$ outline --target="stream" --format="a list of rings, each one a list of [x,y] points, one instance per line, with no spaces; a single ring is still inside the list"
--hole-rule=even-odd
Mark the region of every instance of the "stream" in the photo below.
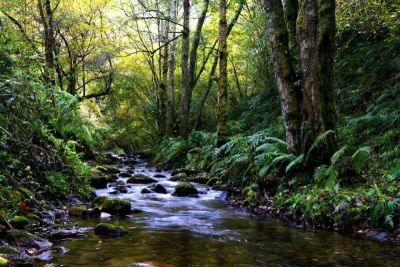
[[[225,266],[400,266],[400,251],[399,247],[358,239],[352,239],[339,234],[323,231],[315,233],[284,226],[274,219],[260,220],[252,219],[249,214],[241,210],[227,206],[224,200],[226,194],[199,184],[194,184],[199,191],[199,198],[177,197],[171,195],[177,182],[168,181],[172,173],[165,171],[158,171],[144,160],[140,159],[135,165],[125,164],[118,165],[122,173],[134,168],[134,173],[142,173],[151,177],[164,175],[164,178],[156,178],[167,190],[169,194],[142,194],[141,190],[147,185],[128,185],[127,193],[114,194],[112,185],[105,189],[95,191],[97,195],[132,200],[132,208],[144,211],[125,218],[81,219],[73,221],[80,227],[93,227],[101,221],[114,222],[126,228],[129,233],[121,237],[107,237],[95,235],[94,232],[88,232],[87,238],[64,241],[60,244],[71,251],[63,255],[55,255],[51,262],[56,266]],[[119,181],[129,179],[119,177]],[[38,266],[46,266],[41,262]]]

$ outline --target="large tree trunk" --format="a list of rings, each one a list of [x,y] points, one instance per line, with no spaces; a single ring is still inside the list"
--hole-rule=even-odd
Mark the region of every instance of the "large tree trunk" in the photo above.
[[[182,43],[181,60],[182,78],[180,92],[181,90],[180,109],[180,127],[179,131],[181,136],[186,137],[188,133],[189,106],[189,99],[190,87],[189,82],[190,78],[189,71],[189,40],[190,30],[189,26],[190,18],[190,0],[183,0],[183,28]]]
[[[276,79],[282,101],[282,109],[286,130],[286,140],[294,152],[300,153],[300,147],[307,152],[319,135],[329,130],[334,130],[336,121],[334,85],[335,22],[335,0],[301,0],[299,6],[296,0],[286,0],[284,9],[281,0],[265,0],[265,6],[268,17],[269,38]],[[312,167],[323,162],[327,162],[336,146],[335,136],[330,134],[328,139],[323,141],[308,159],[313,159],[305,164]],[[300,80],[302,94],[296,85],[296,80]],[[300,72],[298,76],[294,70],[298,65]],[[302,140],[300,140],[300,127],[302,131]]]
[[[173,40],[170,45],[169,65],[169,69],[167,89],[167,100],[166,121],[166,136],[173,136],[175,117],[174,104],[175,74],[175,63],[176,43],[175,39],[176,37],[176,12],[177,4],[176,0],[169,0],[169,6],[170,16],[172,21],[171,26],[171,40]]]
[[[300,68],[302,80],[304,128],[307,130],[308,140],[304,145],[307,149],[312,145],[318,136],[328,130],[334,130],[336,119],[334,88],[334,72],[335,32],[335,0],[302,0],[300,4],[299,12],[297,20],[297,31],[299,46],[299,54]],[[330,138],[319,145],[321,147],[315,152],[314,158],[319,158],[319,160],[313,159],[312,165],[318,164],[322,162],[328,162],[331,155],[336,146],[336,141],[334,136],[330,135]]]
[[[228,134],[228,128],[227,124],[228,114],[228,88],[227,65],[227,21],[226,17],[227,1],[225,0],[220,0],[219,3],[219,67],[218,90],[217,113],[217,145],[224,143]]]
[[[319,82],[323,98],[323,113],[326,131],[335,129],[336,119],[335,90],[334,89],[334,70],[335,44],[336,25],[335,8],[335,0],[318,0],[319,16],[319,24],[317,40],[317,45],[319,56],[318,66],[319,76]]]
[[[300,101],[295,83],[295,72],[294,72],[288,45],[288,32],[285,24],[284,17],[283,8],[281,0],[265,0],[265,9],[267,14],[268,34],[272,59],[273,61],[275,76],[281,100],[281,106],[286,134],[286,141],[293,152],[299,152],[300,148],[300,129],[301,125],[300,114]]]

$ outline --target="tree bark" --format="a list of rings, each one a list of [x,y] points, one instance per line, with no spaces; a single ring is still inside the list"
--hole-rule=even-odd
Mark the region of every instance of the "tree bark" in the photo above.
[[[46,0],[43,4],[42,0],[38,0],[38,6],[41,19],[44,29],[44,41],[45,55],[46,67],[47,67],[46,71],[46,75],[45,80],[50,84],[55,85],[54,73],[55,67],[54,57],[55,43],[55,36],[53,12],[50,0]]]
[[[186,137],[188,133],[189,105],[189,94],[190,90],[189,83],[190,78],[189,69],[189,49],[190,43],[189,45],[190,25],[189,26],[190,18],[190,0],[183,0],[183,28],[182,43],[181,60],[182,78],[180,92],[181,90],[180,109],[180,123],[179,132],[181,136]]]
[[[169,27],[169,21],[164,20],[163,22],[163,47],[162,49],[163,53],[161,58],[162,60],[162,71],[160,87],[160,117],[161,121],[160,128],[160,136],[166,136],[167,120],[166,122],[167,106],[168,97],[167,94],[168,82],[169,54],[169,43],[168,39]]]
[[[213,64],[211,69],[206,87],[204,88],[202,97],[197,107],[197,111],[196,112],[194,129],[199,130],[201,126],[201,119],[203,115],[203,111],[205,103],[211,90],[213,82],[215,80],[215,74],[218,64],[218,60],[219,56],[217,52],[214,58]],[[244,1],[242,0],[239,5],[236,11],[234,16],[229,23],[228,27],[227,28],[227,36],[229,37],[230,34],[234,26],[238,20],[244,6]],[[218,38],[211,49],[211,50],[210,54],[206,57],[207,60],[203,63],[202,67],[196,78],[198,80],[201,74],[204,69],[209,56],[212,53],[214,48],[218,42]]]
[[[173,40],[170,45],[169,65],[168,69],[169,69],[168,77],[167,92],[167,99],[166,122],[166,136],[170,137],[173,136],[175,116],[174,98],[175,84],[174,86],[175,80],[175,66],[176,40],[175,42],[176,34],[176,12],[177,0],[169,0],[169,14],[172,20],[171,27],[171,40]]]
[[[227,123],[228,117],[228,88],[227,65],[227,21],[226,17],[227,1],[225,0],[219,0],[219,66],[218,89],[217,114],[217,146],[225,142],[226,138],[228,135],[228,127]]]
[[[281,105],[286,135],[286,141],[293,152],[299,152],[300,148],[300,129],[301,125],[300,114],[300,101],[295,83],[295,74],[289,52],[289,47],[288,32],[285,24],[284,17],[283,8],[281,0],[265,0],[265,9],[267,14],[268,36],[270,43],[270,51],[273,61],[275,76],[281,100]]]

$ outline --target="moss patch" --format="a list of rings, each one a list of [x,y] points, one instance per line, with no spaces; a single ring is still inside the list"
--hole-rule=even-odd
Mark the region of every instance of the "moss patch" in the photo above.
[[[121,236],[127,233],[127,232],[123,227],[115,225],[116,224],[103,223],[99,223],[95,228],[95,233],[99,235],[100,235]]]

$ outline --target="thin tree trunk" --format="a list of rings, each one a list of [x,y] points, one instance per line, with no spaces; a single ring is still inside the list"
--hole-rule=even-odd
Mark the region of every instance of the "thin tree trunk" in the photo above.
[[[46,75],[45,80],[50,84],[55,85],[54,74],[55,65],[54,60],[55,39],[54,28],[54,24],[53,13],[50,0],[46,0],[43,4],[42,0],[38,0],[38,6],[41,19],[44,29],[44,42],[45,54],[46,68],[45,73]]]
[[[182,50],[181,52],[182,56],[181,60],[182,78],[181,84],[180,119],[180,136],[186,137],[188,133],[189,105],[189,98],[190,88],[189,82],[190,78],[189,69],[189,45],[190,47],[189,40],[190,30],[189,26],[190,16],[190,0],[183,0],[183,25],[182,46]]]
[[[160,106],[161,114],[161,119],[162,123],[159,125],[161,126],[160,133],[161,137],[166,135],[167,122],[166,120],[168,95],[167,97],[168,78],[169,56],[169,43],[168,39],[169,27],[169,22],[167,21],[163,21],[163,45],[162,52],[163,50],[162,59],[162,71],[160,88],[161,90],[160,100],[161,108]],[[167,9],[169,8],[168,6]]]
[[[167,101],[166,122],[166,136],[173,136],[175,116],[174,98],[175,84],[174,86],[175,80],[175,64],[176,42],[175,40],[176,36],[176,10],[177,0],[169,0],[169,5],[170,5],[169,9],[170,13],[169,13],[172,20],[171,29],[171,39],[173,40],[170,45],[169,66],[168,82],[167,95]]]
[[[219,3],[219,67],[218,90],[217,113],[217,146],[224,142],[228,134],[228,128],[227,124],[228,114],[228,94],[227,59],[227,21],[226,17],[227,1],[225,0],[220,0]]]
[[[213,82],[215,79],[215,74],[218,64],[218,54],[217,54],[214,59],[214,60],[209,77],[208,81],[201,99],[198,105],[195,122],[194,129],[199,130],[201,126],[203,113],[204,106],[212,87]]]
[[[281,106],[286,134],[286,141],[293,152],[299,152],[300,148],[300,129],[301,125],[300,114],[300,100],[298,97],[297,89],[294,83],[295,79],[295,74],[291,60],[290,54],[286,52],[289,51],[288,42],[289,42],[287,29],[285,25],[283,9],[281,0],[265,0],[265,9],[267,14],[268,34],[270,45],[271,54],[273,62],[276,81],[281,100]]]
[[[209,75],[208,82],[203,92],[202,98],[201,99],[198,105],[195,118],[195,122],[194,129],[199,130],[201,126],[201,123],[203,114],[204,106],[212,87],[213,81],[216,80],[215,75],[216,70],[218,65],[218,57],[219,57],[218,53],[217,53],[214,58],[213,64]],[[243,10],[244,5],[244,1],[242,0],[239,6],[236,11],[234,16],[229,23],[227,30],[227,36],[229,37],[230,34],[234,26],[238,20],[242,10]],[[197,80],[198,80],[205,66],[204,62],[203,65],[198,75],[197,76]],[[217,43],[218,43],[218,39],[214,45],[213,44],[212,50],[213,50]],[[210,56],[207,56],[207,60],[208,58]]]

